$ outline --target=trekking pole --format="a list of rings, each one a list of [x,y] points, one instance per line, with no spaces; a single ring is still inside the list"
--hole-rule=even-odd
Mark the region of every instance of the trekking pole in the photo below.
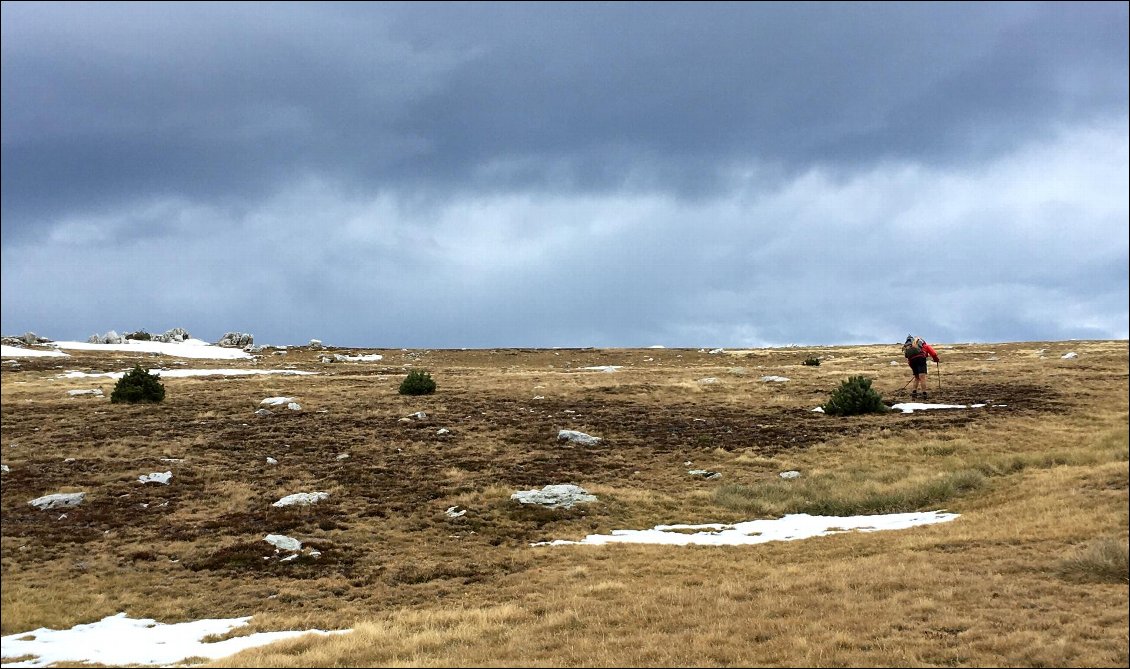
[[[936,370],[938,371],[938,375],[939,377],[938,382],[939,390],[943,389],[942,388],[942,379],[940,371],[940,362],[936,360]]]

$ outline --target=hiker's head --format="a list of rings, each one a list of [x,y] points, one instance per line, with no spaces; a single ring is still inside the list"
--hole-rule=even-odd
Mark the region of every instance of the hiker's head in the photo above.
[[[911,344],[913,340],[913,336],[908,334],[904,342],[904,345],[909,345]]]

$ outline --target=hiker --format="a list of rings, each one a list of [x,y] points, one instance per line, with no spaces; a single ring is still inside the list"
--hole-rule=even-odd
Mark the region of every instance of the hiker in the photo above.
[[[924,400],[928,399],[927,379],[927,357],[932,358],[935,363],[939,363],[939,357],[934,349],[920,337],[908,335],[903,345],[904,354],[914,375],[913,382],[913,387],[911,395],[912,399],[917,399],[921,388],[921,398]]]

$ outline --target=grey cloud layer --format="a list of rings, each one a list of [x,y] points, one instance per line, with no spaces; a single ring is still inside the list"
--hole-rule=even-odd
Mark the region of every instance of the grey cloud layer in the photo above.
[[[1128,39],[1127,3],[411,3],[4,3],[3,10],[2,180],[4,329],[83,337],[98,328],[196,326],[217,332],[244,323],[283,340],[321,337],[355,345],[739,345],[885,340],[917,321],[937,339],[1126,336]],[[140,267],[177,277],[158,286],[128,285]],[[49,270],[86,277],[64,291],[43,284]],[[905,294],[915,283],[939,307],[927,310]]]
[[[317,173],[370,193],[388,187],[492,189],[678,189],[688,196],[722,187],[729,170],[759,164],[793,170],[814,162],[849,167],[884,159],[980,161],[1068,120],[1107,119],[1126,114],[1126,4],[780,4],[557,4],[549,3],[360,5],[348,4],[90,4],[4,4],[3,184],[5,236],[33,220],[152,194],[237,200],[268,195],[289,179]]]

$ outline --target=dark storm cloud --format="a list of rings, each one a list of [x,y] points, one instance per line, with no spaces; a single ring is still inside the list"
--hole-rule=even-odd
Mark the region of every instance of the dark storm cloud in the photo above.
[[[1128,5],[1119,3],[17,3],[2,4],[2,151],[3,327],[6,333],[35,330],[56,338],[84,338],[97,330],[184,327],[208,340],[238,328],[279,344],[313,338],[350,346],[735,346],[893,341],[920,327],[935,341],[1127,336]],[[914,285],[930,308],[905,295]]]
[[[4,4],[3,117],[3,205],[5,242],[34,221],[148,196],[176,196],[237,203],[270,194],[305,175],[325,176],[363,193],[401,186],[422,189],[669,190],[692,196],[725,187],[728,171],[753,162],[788,172],[818,163],[846,169],[892,158],[928,161],[984,159],[1070,118],[1126,115],[1126,4],[899,3],[672,3],[142,4]]]

